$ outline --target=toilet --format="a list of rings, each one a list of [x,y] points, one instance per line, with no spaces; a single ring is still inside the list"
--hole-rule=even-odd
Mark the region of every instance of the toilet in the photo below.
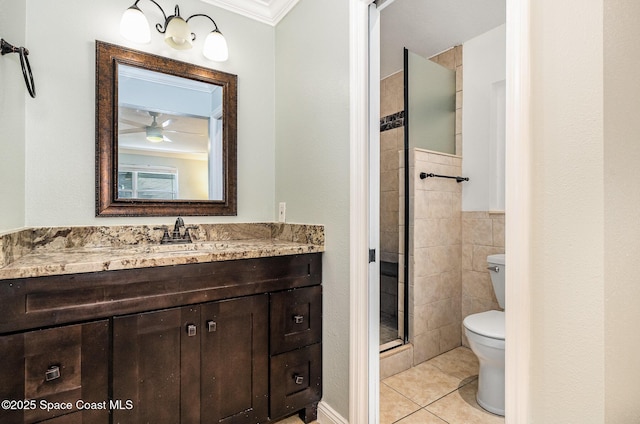
[[[490,310],[485,312],[469,315],[463,321],[465,332],[471,349],[479,359],[479,366],[478,389],[476,399],[479,405],[488,411],[498,415],[504,416],[505,395],[505,315],[503,311]],[[500,254],[487,256],[488,267],[496,298],[501,308],[505,308],[505,254]]]

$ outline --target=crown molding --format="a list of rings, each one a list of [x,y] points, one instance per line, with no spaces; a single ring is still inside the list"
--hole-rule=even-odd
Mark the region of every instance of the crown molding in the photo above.
[[[274,26],[297,4],[299,0],[201,0],[202,2],[210,4],[233,12],[258,21]]]

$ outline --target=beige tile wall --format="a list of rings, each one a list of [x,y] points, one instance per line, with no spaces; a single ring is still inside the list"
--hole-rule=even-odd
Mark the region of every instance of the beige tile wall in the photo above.
[[[504,213],[476,212],[461,212],[461,185],[451,180],[418,179],[420,168],[429,167],[429,172],[460,175],[462,157],[462,46],[457,46],[429,59],[456,72],[456,157],[422,150],[412,151],[410,191],[412,198],[410,216],[411,227],[410,266],[410,339],[413,344],[413,363],[417,364],[463,344],[468,346],[462,327],[462,319],[469,314],[498,308],[486,266],[486,255],[504,252]],[[381,132],[381,259],[386,261],[403,263],[403,204],[403,159],[404,127]],[[404,73],[399,72],[381,81],[381,118],[404,110]],[[403,274],[400,266],[399,279],[399,299],[402,299],[404,288]],[[403,358],[411,351],[403,351]],[[403,308],[400,303],[400,317]]]
[[[398,200],[399,196],[398,163],[397,158],[398,152],[404,148],[404,126],[380,132],[380,165],[381,169],[380,180],[380,226],[381,260],[394,263],[398,262],[399,246],[399,224],[398,219],[399,205]],[[380,88],[381,92],[380,118],[400,112],[404,109],[404,75],[402,71],[382,80]]]
[[[400,264],[400,271],[402,262],[399,262],[400,249],[399,216],[399,188],[401,184],[399,180],[398,163],[398,152],[404,150],[404,126],[380,132],[380,257],[381,261]],[[380,113],[381,118],[398,113],[404,110],[404,72],[399,72],[382,80],[380,87],[381,96]],[[381,312],[391,313],[397,311],[398,321],[398,337],[402,338],[404,333],[403,326],[403,287],[401,282],[389,277],[381,277]]]
[[[462,156],[462,92],[463,86],[462,82],[463,72],[463,49],[461,45],[452,48],[440,54],[430,58],[430,60],[456,72],[456,127],[455,131],[456,143],[456,156]]]
[[[421,149],[412,149],[410,153],[410,174],[412,178],[410,182],[410,230],[409,335],[414,347],[414,365],[461,345],[461,261],[462,228],[461,223],[461,200],[462,186],[454,180],[437,178],[420,179],[419,174],[423,172],[457,176],[461,174],[462,159],[460,157],[426,151]]]
[[[381,118],[404,110],[404,71],[400,71],[381,80],[380,93],[381,100],[380,109],[380,116]]]
[[[381,246],[381,260],[391,262],[397,261],[399,249],[398,216],[398,188],[402,183],[398,176],[398,169],[397,152],[404,149],[404,126],[394,129],[381,132],[380,138],[381,170],[380,192],[381,200],[380,228]],[[456,127],[455,131],[457,156],[461,155],[462,147],[462,46],[456,46],[446,51],[429,59],[430,60],[456,72]],[[382,118],[404,110],[404,72],[400,71],[382,80],[380,84],[380,117]]]
[[[397,262],[399,251],[399,223],[398,219],[399,209],[399,188],[400,186],[398,168],[398,151],[403,149],[404,139],[404,128],[400,127],[382,132],[380,136],[381,155],[380,170],[380,228],[381,260],[389,262]]]
[[[488,255],[505,252],[505,214],[500,212],[475,212],[462,212],[462,317],[475,313],[496,309],[500,309],[496,299],[487,266],[486,259]],[[463,331],[463,345],[469,346]]]

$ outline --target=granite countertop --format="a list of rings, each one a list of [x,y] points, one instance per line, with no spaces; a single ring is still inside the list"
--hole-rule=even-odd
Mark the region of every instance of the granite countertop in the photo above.
[[[324,231],[323,226],[273,223],[255,224],[202,224],[192,231],[194,242],[190,244],[158,244],[163,232],[146,226],[41,228],[24,230],[0,237],[0,280],[22,278],[175,265],[322,252],[324,251]]]

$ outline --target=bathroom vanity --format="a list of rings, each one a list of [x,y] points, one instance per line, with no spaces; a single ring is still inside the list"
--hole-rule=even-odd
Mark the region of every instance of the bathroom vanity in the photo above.
[[[199,241],[190,245],[167,246],[143,244],[39,250],[35,249],[0,269],[0,355],[3,363],[0,372],[0,423],[23,423],[268,423],[298,412],[305,423],[314,420],[322,391],[322,326],[321,251],[316,229],[314,242],[273,238]],[[211,232],[201,225],[198,241],[210,238]],[[265,224],[273,236],[274,229]]]

